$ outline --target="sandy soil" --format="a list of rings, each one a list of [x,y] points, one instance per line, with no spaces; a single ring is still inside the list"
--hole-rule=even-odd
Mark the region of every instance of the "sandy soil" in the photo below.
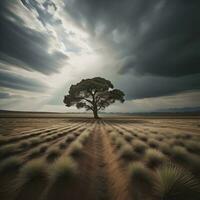
[[[66,193],[62,195],[61,200],[67,197],[71,199],[96,200],[126,200],[133,199],[132,194],[132,187],[127,168],[129,163],[120,158],[119,153],[115,145],[111,142],[110,132],[114,132],[123,135],[127,133],[134,134],[144,134],[150,137],[155,133],[165,136],[175,136],[178,134],[191,134],[194,139],[200,141],[200,119],[196,118],[173,119],[165,118],[159,119],[130,117],[124,118],[104,118],[98,121],[88,118],[29,118],[19,118],[0,118],[0,150],[7,146],[13,145],[12,153],[0,158],[0,164],[6,159],[13,156],[17,157],[23,160],[24,165],[30,161],[40,159],[48,163],[48,165],[52,165],[54,161],[48,162],[46,158],[49,151],[53,149],[59,149],[59,158],[68,156],[70,152],[70,147],[75,140],[81,135],[83,131],[88,129],[91,133],[83,147],[81,155],[73,159],[78,163],[79,173],[78,182]],[[15,173],[0,175],[0,200],[9,200],[20,199],[11,193],[16,193],[9,185],[14,182],[18,175],[18,171]],[[39,155],[31,157],[30,155],[33,150],[38,148],[47,143],[47,150]],[[35,145],[24,148],[19,147],[19,143],[30,141],[29,140],[39,138],[39,142]],[[59,145],[65,142],[66,137],[70,134],[75,134],[74,141],[67,142],[65,147],[61,149]],[[35,199],[41,199],[42,194],[37,194]],[[53,136],[57,136],[49,140],[46,139]],[[45,191],[46,184],[43,189]],[[198,155],[195,155],[199,159]]]

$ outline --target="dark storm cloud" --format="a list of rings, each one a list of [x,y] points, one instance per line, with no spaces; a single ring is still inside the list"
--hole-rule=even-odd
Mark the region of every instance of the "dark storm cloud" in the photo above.
[[[125,73],[134,72],[142,75],[147,74],[162,76],[177,77],[192,74],[200,73],[200,39],[199,35],[200,31],[200,14],[199,10],[200,6],[200,1],[196,0],[192,0],[188,1],[184,0],[175,0],[171,1],[157,0],[145,1],[147,0],[126,0],[122,1],[102,0],[74,0],[69,3],[66,0],[66,8],[77,23],[90,29],[91,33],[95,34],[95,31],[99,25],[103,24],[104,28],[101,37],[103,39],[109,39],[113,46],[121,52],[120,57],[122,62],[120,73]],[[119,37],[125,35],[127,40],[121,41],[117,44],[113,43],[111,35],[112,31],[118,32]]]
[[[11,97],[12,96],[8,93],[2,92],[0,92],[0,99],[6,99]]]
[[[0,99],[5,99],[18,98],[23,97],[21,95],[9,94],[11,93],[4,92],[0,92]]]
[[[36,92],[42,92],[48,89],[48,88],[44,83],[39,81],[35,79],[32,79],[22,76],[21,75],[6,71],[0,71],[0,86],[3,87],[19,90],[31,91]]]
[[[127,99],[140,99],[152,97],[156,97],[172,95],[183,92],[189,91],[196,90],[196,91],[200,89],[200,75],[192,75],[185,78],[185,77],[176,78],[172,77],[171,78],[167,77],[163,78],[164,77],[159,77],[151,76],[132,79],[128,79],[125,81],[121,80],[123,81],[116,83],[116,86],[121,88],[125,93]]]
[[[37,17],[40,22],[41,22],[45,27],[47,23],[52,24],[61,24],[62,22],[61,20],[54,18],[53,14],[52,14],[49,12],[49,8],[53,8],[55,12],[57,9],[57,7],[55,3],[50,0],[45,0],[43,4],[38,3],[38,1],[36,0],[21,0],[24,6],[30,10],[34,10],[38,13],[38,17]]]
[[[51,53],[48,52],[49,46],[48,39],[48,35],[44,33],[39,32],[29,28],[23,25],[23,19],[20,18],[8,8],[11,4],[10,5],[9,1],[1,0],[0,3],[0,61],[5,63],[10,64],[30,70],[34,71],[38,71],[45,74],[49,74],[57,72],[67,58],[66,55],[59,51],[54,51]]]
[[[75,23],[90,31],[93,40],[104,41],[113,51],[117,53],[116,63],[120,65],[119,73],[126,77],[129,73],[134,75],[127,77],[129,80],[119,84],[125,91],[128,99],[163,96],[190,90],[200,89],[200,57],[200,11],[199,13],[200,4],[200,0],[175,0],[171,1],[163,0],[153,0],[149,1],[143,0],[126,0],[122,1],[104,0],[77,0],[69,1],[65,0],[65,6],[67,11],[71,16]]]

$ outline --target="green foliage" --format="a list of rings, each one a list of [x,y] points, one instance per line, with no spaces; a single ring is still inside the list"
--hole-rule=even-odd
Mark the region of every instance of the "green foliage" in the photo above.
[[[92,110],[94,114],[94,117],[98,117],[97,112],[104,109],[108,106],[116,101],[124,102],[124,93],[121,91],[117,89],[113,89],[113,85],[110,81],[100,77],[94,77],[96,78],[88,79],[84,79],[75,85],[71,85],[68,95],[64,96],[64,100],[63,101],[67,107],[69,107],[75,105],[78,109],[80,108],[84,108],[87,110]]]

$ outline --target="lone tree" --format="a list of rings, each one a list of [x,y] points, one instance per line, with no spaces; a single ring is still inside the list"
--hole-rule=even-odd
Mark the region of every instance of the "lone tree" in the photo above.
[[[103,110],[111,104],[113,104],[116,100],[121,102],[122,104],[125,100],[124,99],[124,94],[121,90],[117,89],[113,89],[113,85],[110,81],[100,77],[97,77],[89,79],[84,79],[75,85],[71,85],[68,95],[64,96],[64,100],[63,101],[67,107],[70,107],[74,105],[79,109],[82,108],[86,108],[86,110],[92,110],[94,115],[94,118],[99,118],[98,116],[98,112],[99,110]]]

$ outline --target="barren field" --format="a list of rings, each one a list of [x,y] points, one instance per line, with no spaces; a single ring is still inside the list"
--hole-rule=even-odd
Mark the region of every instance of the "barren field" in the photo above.
[[[200,121],[199,117],[193,118],[150,118],[125,117],[121,118],[113,117],[98,120],[79,118],[0,118],[0,200],[65,200],[67,199],[74,200],[170,200],[199,199],[200,165]]]

